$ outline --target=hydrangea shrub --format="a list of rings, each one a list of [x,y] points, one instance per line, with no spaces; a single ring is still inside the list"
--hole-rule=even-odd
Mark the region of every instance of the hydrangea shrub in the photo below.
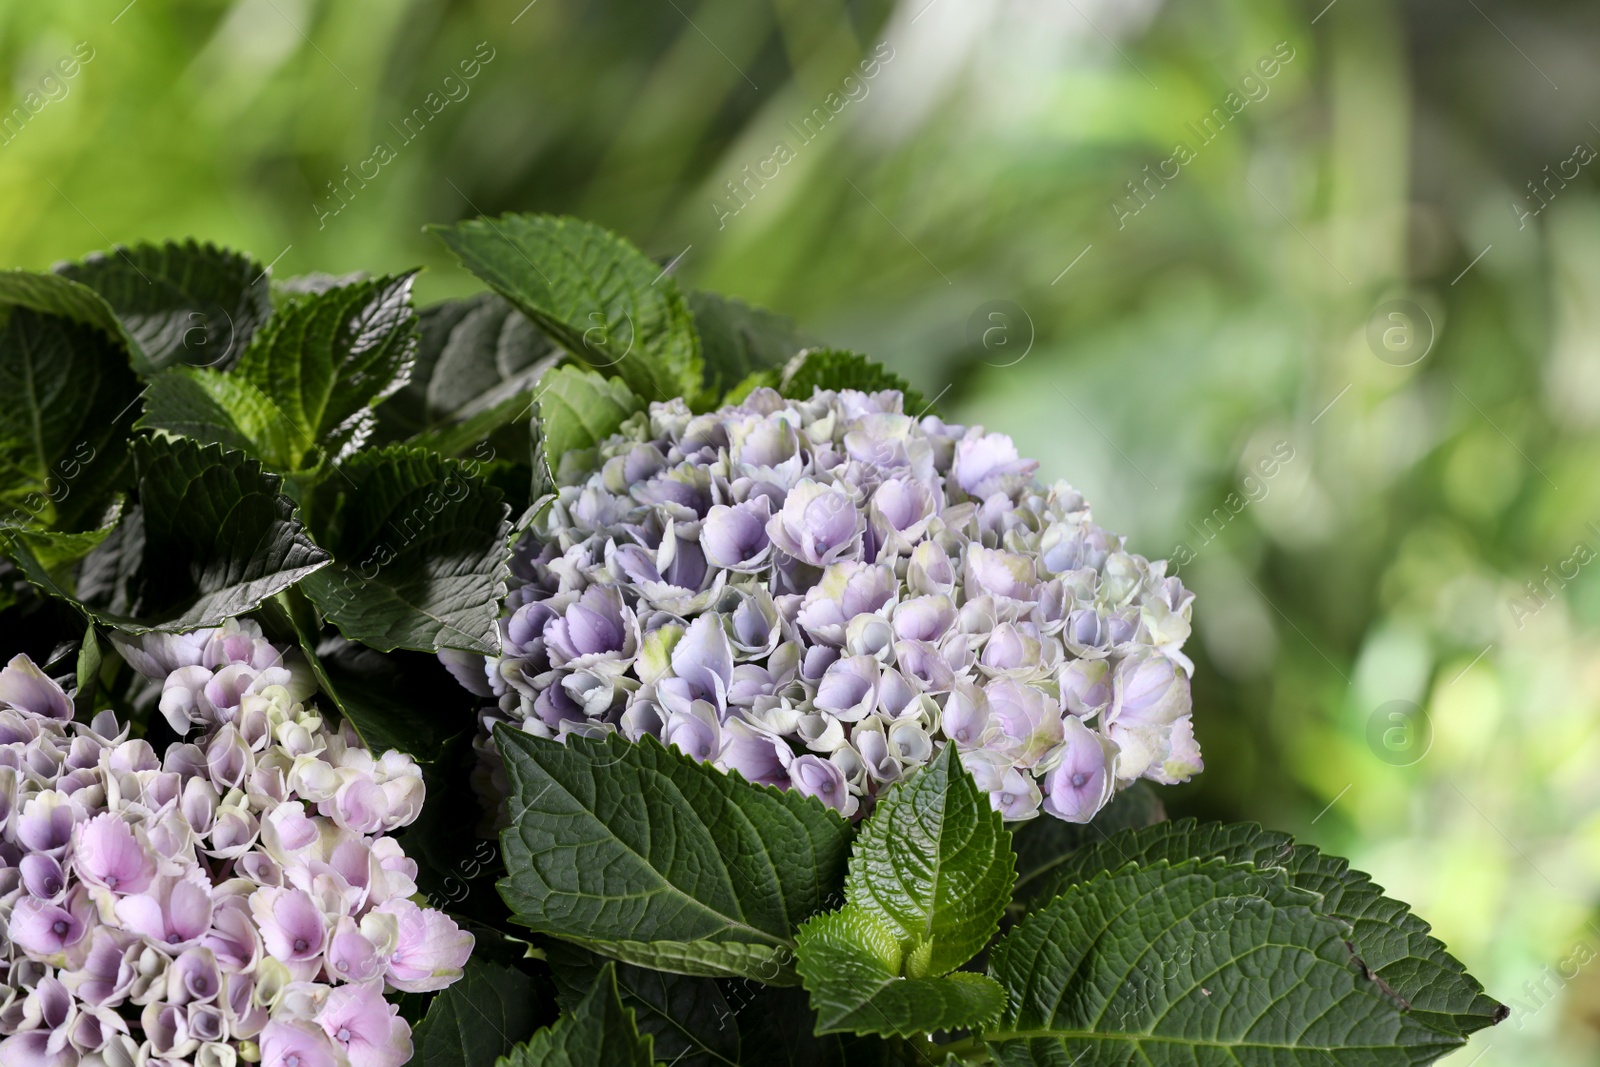
[[[0,1067],[318,1067],[809,1064],[1431,1063],[1506,1014],[1406,907],[1339,860],[1257,826],[1167,820],[1157,789],[1201,771],[1187,656],[1191,596],[1176,578],[1094,523],[1085,500],[1064,482],[1046,483],[1003,433],[951,424],[897,377],[858,354],[808,346],[780,316],[679,284],[619,237],[579,220],[526,215],[440,227],[441,239],[492,292],[417,309],[409,275],[275,279],[253,258],[192,241],[118,249],[45,273],[0,273],[0,649]]]
[[[792,787],[848,816],[862,815],[890,785],[921,770],[948,742],[1005,820],[1027,820],[1042,811],[1070,822],[1088,823],[1122,784],[1184,781],[1202,765],[1190,717],[1188,638],[1192,593],[1094,522],[1084,498],[1063,481],[1043,488],[1007,436],[906,413],[899,391],[818,390],[799,400],[759,386],[740,403],[696,416],[682,400],[652,404],[596,445],[596,469],[561,486],[518,546],[498,656],[487,658],[484,680],[498,702],[484,724],[507,721],[540,738],[615,730],[634,742],[648,735],[752,782]],[[486,792],[504,797],[488,728],[478,743],[491,772]]]
[[[0,671],[0,911],[7,937],[0,964],[0,1063],[48,1067],[87,1061],[117,1067],[174,1061],[228,1067],[244,1059],[271,1067],[399,1067],[412,1057],[410,1027],[384,993],[439,991],[461,976],[474,940],[444,913],[414,903],[416,866],[390,832],[415,821],[425,797],[421,771],[409,756],[392,750],[375,758],[348,729],[333,730],[310,701],[318,688],[307,667],[266,640],[254,623],[230,622],[221,628],[117,639],[128,663],[159,686],[159,711],[182,739],[159,756],[109,709],[82,723],[64,689],[22,654]]]

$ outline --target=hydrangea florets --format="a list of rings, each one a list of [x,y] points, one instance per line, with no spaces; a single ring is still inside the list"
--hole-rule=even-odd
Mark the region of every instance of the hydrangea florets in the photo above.
[[[193,633],[116,640],[127,662],[161,685],[160,711],[183,738],[160,756],[107,711],[82,724],[63,688],[22,655],[0,671],[0,931],[0,1063],[7,1067],[146,1067],[183,1063],[219,1067],[257,1060],[264,1067],[401,1067],[413,1052],[409,1027],[384,992],[438,990],[459,977],[474,941],[443,913],[416,904],[416,865],[386,833],[415,819],[423,799],[423,778],[410,757],[391,751],[375,759],[347,728],[334,732],[307,701],[317,689],[305,664],[285,656],[249,621]]]
[[[759,388],[738,405],[694,416],[681,400],[652,404],[599,444],[591,470],[565,456],[557,494],[521,542],[500,631],[503,652],[482,662],[451,653],[445,661],[466,685],[497,703],[482,714],[480,788],[489,798],[506,795],[489,732],[500,721],[547,738],[618,730],[633,741],[648,735],[752,781],[794,788],[855,816],[881,791],[952,743],[995,808],[1014,821],[1045,811],[1068,821],[1087,822],[1119,788],[1141,777],[1167,783],[1185,780],[1203,766],[1192,729],[1188,661],[1180,648],[1189,635],[1192,594],[1159,563],[1125,551],[1123,540],[1093,524],[1085,499],[1064,482],[1043,488],[1008,436],[904,414],[900,392],[818,391],[807,401]]]

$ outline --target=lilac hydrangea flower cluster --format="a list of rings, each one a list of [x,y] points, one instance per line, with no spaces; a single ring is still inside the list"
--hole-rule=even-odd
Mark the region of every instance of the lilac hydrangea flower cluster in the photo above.
[[[0,931],[0,1066],[11,1067],[157,1067],[185,1062],[204,1067],[401,1067],[413,1053],[409,1027],[384,992],[439,990],[460,976],[474,941],[447,916],[414,902],[416,865],[387,833],[414,820],[424,799],[421,772],[408,756],[391,751],[375,759],[347,728],[334,732],[308,701],[317,689],[304,662],[285,656],[249,621],[195,633],[116,640],[122,655],[138,672],[161,683],[160,711],[182,738],[160,756],[107,711],[80,723],[63,688],[22,655],[0,671]]]
[[[803,402],[760,388],[739,405],[696,416],[680,400],[653,404],[600,444],[591,470],[565,456],[556,498],[520,544],[501,632],[503,653],[480,662],[454,653],[445,660],[464,684],[497,702],[482,713],[480,789],[492,798],[506,795],[489,731],[501,721],[546,738],[619,731],[634,741],[648,735],[751,781],[795,788],[851,816],[863,812],[878,793],[952,743],[996,809],[1011,821],[1046,813],[1073,822],[1087,822],[1120,787],[1142,777],[1165,783],[1185,780],[1203,766],[1192,729],[1188,661],[1180,648],[1189,635],[1192,594],[1165,567],[1125,550],[1123,539],[1095,526],[1084,498],[1064,482],[1043,488],[1007,436],[905,414],[900,392],[817,391]]]

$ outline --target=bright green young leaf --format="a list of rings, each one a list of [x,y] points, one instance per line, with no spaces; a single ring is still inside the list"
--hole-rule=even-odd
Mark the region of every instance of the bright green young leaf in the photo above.
[[[249,256],[190,241],[120,247],[60,268],[60,273],[100,293],[136,341],[150,371],[178,364],[224,368],[242,353],[253,334],[271,313],[265,269]]]
[[[472,477],[462,463],[402,445],[360,452],[318,487],[313,514],[316,541],[332,550],[336,563],[307,581],[304,590],[322,612],[348,638],[383,651],[404,648],[432,652],[446,647],[494,654],[499,648],[495,626],[509,571],[509,514],[500,492]]]
[[[1076,824],[1053,818],[1033,820],[1014,830],[1013,848],[1017,858],[1018,877],[1013,892],[1014,901],[1026,901],[1039,893],[1044,880],[1076,850],[1123,830],[1141,828],[1162,822],[1166,817],[1165,808],[1156,790],[1146,781],[1140,779],[1122,790],[1087,824]]]
[[[753,372],[734,384],[717,402],[720,405],[733,405],[742,404],[757,388],[768,388],[777,389],[781,383],[781,370],[768,369]]]
[[[907,781],[893,785],[858,834],[845,891],[848,904],[885,925],[898,940],[907,959],[906,973],[912,977],[949,972],[974,956],[996,931],[1015,877],[1010,831],[958,759],[955,746],[947,745],[933,761]]]
[[[990,972],[1008,994],[1005,1015],[982,1035],[1001,1067],[1136,1064],[1152,1067],[1233,1067],[1238,1064],[1290,1067],[1325,1063],[1404,1067],[1429,1063],[1464,1043],[1464,1037],[1440,1032],[1404,1010],[1402,1002],[1363,970],[1346,941],[1348,926],[1316,912],[1317,896],[1291,887],[1281,872],[1193,859],[1178,865],[1126,866],[1073,887],[1013,928],[991,953]]]
[[[635,1026],[633,1010],[624,1005],[619,994],[613,966],[608,964],[601,971],[592,990],[574,1009],[551,1026],[537,1032],[526,1042],[498,1061],[497,1067],[653,1067],[651,1036],[640,1034]]]
[[[144,413],[135,428],[152,428],[249,453],[276,470],[291,470],[297,465],[305,436],[267,395],[241,375],[204,368],[177,367],[153,376],[144,396]]]
[[[536,991],[532,980],[517,969],[475,956],[468,961],[462,978],[437,994],[413,1032],[414,1055],[410,1062],[418,1067],[493,1067],[501,1058],[511,1053],[518,1043],[533,1035],[539,1017]]]
[[[1468,1034],[1504,1019],[1509,1009],[1493,1000],[1431,934],[1429,925],[1411,913],[1407,905],[1386,896],[1367,874],[1349,869],[1348,862],[1295,842],[1288,834],[1264,830],[1254,824],[1201,823],[1188,819],[1113,835],[1074,852],[1039,882],[1035,903],[1047,901],[1074,884],[1130,862],[1146,865],[1162,861],[1177,863],[1188,857],[1213,857],[1282,873],[1291,884],[1321,896],[1318,911],[1349,924],[1349,938],[1362,962],[1410,1006],[1412,1015],[1438,1028]]]
[[[955,746],[946,746],[929,766],[889,790],[858,835],[849,866],[844,909],[808,921],[799,934],[797,969],[818,1014],[818,1033],[842,1031],[904,1036],[979,1026],[997,1016],[1005,1000],[999,986],[980,974],[948,974],[976,954],[996,931],[1015,876],[1009,831],[959,760]]]
[[[75,664],[76,691],[74,701],[79,715],[92,712],[103,658],[95,623],[91,619],[87,624]]]
[[[707,395],[714,403],[755,372],[780,370],[803,346],[793,323],[786,318],[762,308],[750,306],[737,299],[695,290],[688,298],[704,361]]]
[[[687,973],[740,975],[767,982],[779,980],[797,925],[818,911],[842,883],[851,834],[849,823],[817,801],[792,792],[752,785],[648,739],[635,745],[615,735],[600,740],[575,736],[562,743],[500,728],[495,735],[509,775],[512,824],[501,837],[508,874],[499,888],[517,923],[609,953],[628,943],[650,943],[655,968]]]
[[[79,530],[100,517],[114,492],[126,482],[128,453],[126,441],[137,412],[139,384],[128,364],[127,352],[100,328],[22,306],[6,306],[0,291],[0,424],[0,528]],[[58,278],[44,287],[97,300],[92,294]]]
[[[869,392],[885,390],[898,390],[904,394],[903,413],[918,418],[932,409],[904,379],[862,354],[836,349],[810,349],[794,357],[784,369],[780,391],[785,397],[809,399],[815,389],[834,390],[851,389]]]
[[[817,1015],[816,1033],[846,1032],[895,1036],[980,1027],[997,1019],[1005,1005],[1005,992],[991,977],[964,971],[928,977],[902,978],[903,961],[898,931],[854,905],[810,920],[800,931],[797,967]]]
[[[334,286],[322,292],[298,295],[287,301],[255,336],[231,371],[256,387],[278,409],[293,429],[294,453],[291,471],[313,464],[317,458],[341,459],[366,439],[376,418],[371,407],[405,384],[417,346],[417,316],[409,301],[413,273]]]
[[[573,218],[523,214],[476,219],[434,229],[467,268],[509,300],[574,357],[594,369],[625,380],[633,392],[651,401],[698,396],[702,385],[702,361],[693,318],[673,279],[626,241],[595,224]]]
[[[630,415],[643,409],[645,405],[623,382],[573,367],[560,367],[545,375],[538,391],[538,416],[542,447],[552,472],[560,472],[562,459],[568,452],[593,448],[598,442],[615,433]]]
[[[639,1033],[651,1035],[658,1061],[682,1067],[737,1067],[741,1057],[741,1039],[736,1015],[740,1006],[737,989],[731,1001],[715,979],[682,975],[618,963],[615,967],[617,985],[624,1004],[634,1010]],[[595,985],[607,960],[568,942],[552,940],[544,948],[563,1010],[572,1011]]]
[[[140,505],[128,510],[112,532],[84,559],[75,592],[63,588],[29,551],[15,552],[24,574],[44,591],[72,600],[102,622],[128,632],[189,629],[215,625],[256,608],[265,599],[294,584],[329,563],[329,555],[312,543],[295,516],[293,502],[278,492],[281,479],[242,454],[184,439],[138,439],[133,443]]]

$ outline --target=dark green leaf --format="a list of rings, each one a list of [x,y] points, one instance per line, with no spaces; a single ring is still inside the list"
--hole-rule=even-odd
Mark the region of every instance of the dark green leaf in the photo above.
[[[542,438],[542,447],[552,472],[560,472],[562,459],[568,452],[589,449],[616,432],[627,418],[645,406],[623,382],[573,367],[560,367],[543,376],[538,394],[539,432]]]
[[[793,323],[785,317],[761,308],[750,306],[736,299],[696,290],[688,298],[704,361],[707,394],[714,403],[756,371],[778,370],[803,347]]]
[[[1201,823],[1188,819],[1116,834],[1072,853],[1040,882],[1034,901],[1045,902],[1071,885],[1127,863],[1179,862],[1188,857],[1213,857],[1283,873],[1293,885],[1321,896],[1319,911],[1348,923],[1355,952],[1373,973],[1409,1004],[1412,1014],[1434,1026],[1466,1034],[1498,1022],[1507,1015],[1506,1007],[1494,1001],[1430,933],[1430,927],[1400,902],[1387,897],[1367,874],[1349,869],[1348,862],[1295,842],[1286,834],[1264,830],[1254,824]]]
[[[523,214],[477,219],[434,229],[467,268],[504,296],[577,359],[595,369],[624,379],[635,393],[653,401],[698,395],[702,382],[702,362],[692,317],[673,280],[630,244],[600,226],[573,218]]]
[[[530,507],[550,494],[554,487],[554,478],[545,443],[541,424],[536,414],[529,422],[530,440],[532,459],[527,498]]]
[[[467,462],[474,473],[501,489],[516,512],[530,501],[530,482],[535,464],[536,391],[540,378],[566,355],[497,293],[482,293],[475,297],[432,305],[419,311],[420,343],[408,383],[379,406],[377,427],[366,447],[401,442]]]
[[[1005,993],[992,978],[967,972],[908,978],[900,976],[904,966],[898,931],[855,905],[811,920],[800,930],[797,968],[817,1014],[816,1033],[841,1032],[909,1036],[982,1026],[998,1018],[1005,1004]]]
[[[319,486],[314,514],[317,542],[331,548],[337,563],[308,581],[305,592],[346,637],[383,651],[405,648],[427,651],[449,648],[498,653],[496,623],[509,569],[509,515],[500,493],[468,474],[463,463],[402,445],[359,453]]]
[[[548,1028],[541,1030],[498,1062],[498,1067],[651,1067],[653,1062],[651,1037],[641,1036],[635,1027],[634,1012],[623,1004],[618,991],[613,966],[608,964],[601,971],[592,990],[572,1011]]]
[[[564,744],[501,728],[495,736],[507,767],[513,823],[501,836],[508,873],[499,888],[518,923],[611,953],[621,944],[648,945],[657,969],[749,976],[762,981],[781,980],[796,926],[820,909],[842,883],[851,832],[847,822],[818,802],[793,792],[752,785],[648,739],[635,745],[615,735],[602,739],[572,736]]]
[[[634,1010],[639,1031],[653,1037],[657,1059],[681,1067],[738,1066],[742,1047],[735,1011],[715,979],[686,976],[621,964],[616,965],[616,979],[624,1004]],[[572,1010],[593,986],[606,962],[603,957],[566,942],[551,940],[545,950],[564,1010]]]
[[[492,406],[476,412],[458,421],[426,432],[409,439],[406,444],[449,457],[465,458],[480,462],[496,459],[503,449],[525,470],[532,460],[532,446],[528,428],[536,403],[532,389],[504,397]]]
[[[115,529],[84,560],[76,592],[77,602],[102,622],[129,632],[190,629],[215,625],[256,608],[263,601],[326,565],[330,557],[310,541],[294,514],[294,503],[277,491],[281,480],[244,455],[182,439],[140,439],[133,444],[140,506],[129,509]],[[57,596],[73,598],[23,546],[16,555],[29,580]]]
[[[468,961],[462,978],[436,995],[413,1035],[414,1052],[411,1063],[423,1067],[491,1067],[533,1033],[539,1016],[533,981],[516,969],[475,956]]]
[[[137,412],[138,382],[128,365],[126,351],[99,328],[23,306],[4,306],[5,293],[0,289],[0,397],[0,497],[0,526],[77,530],[103,513],[113,492],[125,482],[128,455],[126,440]],[[97,297],[61,278],[10,275],[11,280],[53,278],[56,295]]]
[[[13,535],[8,544],[8,550],[24,575],[38,588],[70,603],[85,615],[113,626],[118,619],[125,625],[136,622],[129,613],[135,610],[142,580],[140,572],[145,556],[143,508],[133,503],[120,510],[114,522],[76,568],[53,568],[45,563],[51,554],[35,555],[36,536],[24,534]]]
[[[20,528],[9,531],[9,543],[27,553],[33,563],[50,574],[53,580],[69,592],[73,589],[73,570],[76,564],[96,549],[113,534],[121,520],[125,504],[124,498],[117,497],[102,517],[98,526],[84,531],[68,533]]]
[[[1164,806],[1155,789],[1140,779],[1117,793],[1089,824],[1076,824],[1053,818],[1035,819],[1013,830],[1013,848],[1017,858],[1018,877],[1013,893],[1014,900],[1025,901],[1039,892],[1042,881],[1075,850],[1125,829],[1138,829],[1161,822],[1166,818]]]
[[[404,385],[417,347],[416,315],[410,304],[412,273],[356,282],[291,299],[258,331],[232,371],[256,387],[281,413],[294,430],[293,470],[306,466],[318,449],[329,459],[340,460],[363,441],[375,422],[372,406]]]
[[[904,379],[862,354],[837,349],[810,349],[796,356],[784,370],[780,392],[786,397],[809,399],[815,389],[831,390],[850,389],[871,392],[886,390],[898,390],[904,395],[903,412],[908,415],[920,417],[932,410]]]
[[[271,313],[265,269],[251,257],[191,241],[121,247],[59,268],[60,273],[100,293],[140,347],[150,370],[176,364],[223,367],[243,352],[251,337]]]
[[[364,270],[335,275],[327,272],[313,271],[304,274],[285,277],[273,277],[270,281],[269,295],[275,311],[283,308],[306,296],[323,294],[335,289],[360,283],[369,277]]]
[[[154,375],[144,397],[144,413],[135,428],[153,428],[251,454],[277,470],[292,470],[297,465],[305,438],[302,432],[264,392],[240,375],[203,368],[179,367]]]
[[[63,649],[75,649],[85,627],[85,614],[64,599],[45,595],[24,576],[20,568],[10,560],[0,556],[0,600],[5,601],[5,610],[0,611],[0,646],[13,654],[26,654],[41,666],[56,663],[45,668],[54,673],[61,673],[70,667],[63,657]]]
[[[1344,1063],[1383,1067],[1425,1064],[1463,1044],[1464,1037],[1439,1032],[1406,1011],[1400,1000],[1365,972],[1346,942],[1347,926],[1316,912],[1316,895],[1292,888],[1282,873],[1194,859],[1177,866],[1126,867],[1076,885],[1012,929],[991,954],[991,974],[1006,988],[1007,1008],[1001,1021],[982,1035],[1002,1067],[1142,1064],[1154,1067]]]
[[[792,950],[786,946],[741,942],[685,941],[665,939],[643,940],[616,940],[572,937],[573,943],[628,964],[690,976],[719,977],[739,975],[753,977],[764,982],[781,985],[793,984],[797,981]]]
[[[46,315],[62,317],[96,329],[125,353],[126,361],[142,361],[144,357],[137,343],[122,324],[108,303],[91,289],[59,274],[16,270],[0,270],[0,306],[28,308]]]
[[[161,628],[187,628],[214,625],[255,608],[261,601],[326,566],[329,556],[310,541],[294,515],[293,503],[278,491],[281,480],[240,454],[184,441],[136,440],[134,450],[144,522],[146,583],[137,614],[153,611],[169,615]]]
[[[1014,861],[1003,819],[958,760],[955,746],[947,745],[931,763],[907,781],[893,785],[859,833],[850,863],[845,900],[892,932],[906,958],[906,973],[912,977],[943,974],[966,962],[985,945],[997,929],[1015,877]]]
[[[724,993],[737,1018],[745,1055],[743,1063],[753,1067],[928,1067],[926,1060],[912,1053],[898,1040],[886,1040],[875,1035],[815,1034],[816,1015],[803,988],[765,986],[746,980],[723,980]]]
[[[406,684],[404,663],[393,654],[381,655],[334,635],[324,635],[314,607],[298,586],[277,595],[262,608],[279,613],[312,667],[321,691],[331,700],[339,714],[350,721],[367,747],[378,754],[392,748],[412,755],[422,762],[428,762],[441,746],[452,725],[440,721],[438,703],[424,697],[417,686]]]
[[[392,440],[436,431],[497,405],[506,396],[529,393],[541,373],[561,355],[554,345],[532,322],[498,294],[484,293],[468,299],[447,301],[419,311],[419,346],[409,381],[383,405],[379,418],[384,431]]]

